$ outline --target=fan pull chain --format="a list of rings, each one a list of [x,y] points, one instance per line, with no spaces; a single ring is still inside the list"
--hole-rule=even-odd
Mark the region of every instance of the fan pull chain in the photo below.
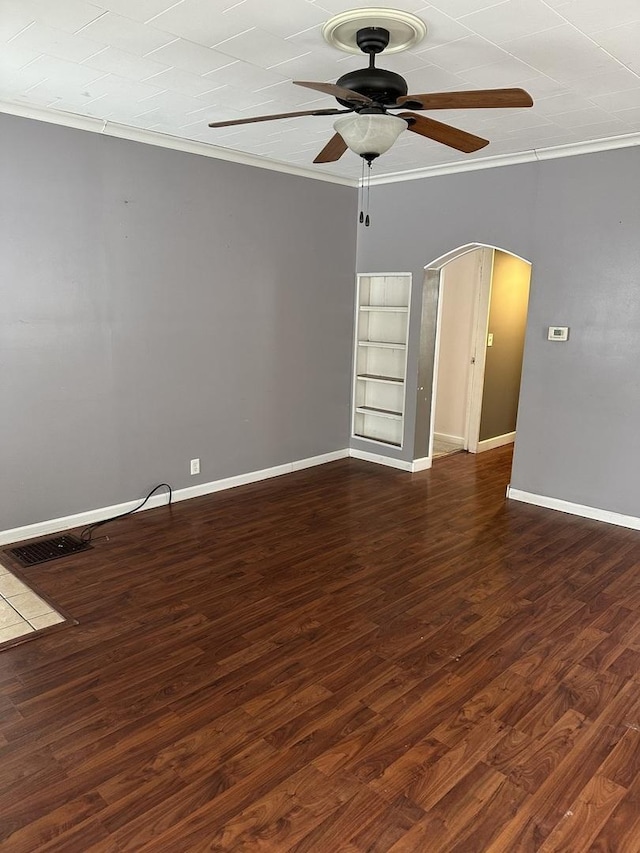
[[[365,174],[365,159],[363,156],[362,161],[361,176],[359,185],[358,206],[360,210],[359,215],[359,222],[367,227],[370,227],[369,205],[370,207],[370,187],[372,163],[367,160],[368,170]]]
[[[372,165],[370,161],[368,164],[367,182],[366,193],[366,208],[365,227],[369,227],[370,223],[369,208],[370,194],[371,169]]]

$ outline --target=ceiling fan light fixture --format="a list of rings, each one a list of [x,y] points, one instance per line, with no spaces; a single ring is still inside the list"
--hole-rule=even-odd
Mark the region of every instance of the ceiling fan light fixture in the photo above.
[[[368,160],[373,159],[389,150],[408,125],[406,120],[392,115],[377,113],[361,113],[342,117],[334,123],[334,129],[342,138],[350,150]]]

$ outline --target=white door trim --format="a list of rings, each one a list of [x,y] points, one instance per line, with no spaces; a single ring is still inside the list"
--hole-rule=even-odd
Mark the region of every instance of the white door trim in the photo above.
[[[435,437],[435,421],[441,337],[443,295],[446,267],[449,262],[471,252],[480,250],[479,264],[475,282],[474,309],[471,349],[473,360],[467,370],[467,405],[463,443],[463,449],[475,453],[478,448],[486,356],[486,338],[488,327],[494,252],[493,247],[477,245],[465,248],[458,253],[451,253],[439,269],[436,325],[430,423],[429,457],[433,458],[433,445]]]
[[[468,415],[466,429],[466,449],[472,453],[478,453],[486,362],[486,344],[489,325],[489,311],[490,307],[495,249],[486,247],[482,251],[478,278],[476,312],[474,326],[473,354],[474,362],[469,371]]]
[[[439,270],[436,327],[434,348],[434,358],[433,373],[431,395],[431,406],[429,430],[429,444],[428,457],[433,460],[433,448],[435,437],[435,424],[438,374],[440,355],[441,324],[443,300],[444,274],[445,268],[444,266]]]

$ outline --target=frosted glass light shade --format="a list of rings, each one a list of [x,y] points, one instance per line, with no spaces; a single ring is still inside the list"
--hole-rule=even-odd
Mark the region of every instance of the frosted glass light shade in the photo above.
[[[385,114],[357,114],[341,117],[334,124],[334,130],[341,136],[348,147],[358,155],[379,155],[384,153],[395,143],[401,132],[407,129],[407,122],[403,119]]]

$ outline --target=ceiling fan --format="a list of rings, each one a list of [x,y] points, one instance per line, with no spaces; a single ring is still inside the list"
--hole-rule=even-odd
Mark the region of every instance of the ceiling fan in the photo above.
[[[335,84],[319,82],[293,81],[297,85],[316,90],[334,96],[343,109],[334,108],[283,113],[235,120],[209,123],[209,127],[215,128],[310,115],[321,116],[355,113],[355,116],[338,119],[333,126],[336,132],[315,159],[314,163],[336,162],[349,148],[357,153],[369,163],[390,148],[404,129],[466,153],[474,152],[489,144],[488,140],[436,120],[416,114],[415,110],[532,107],[532,97],[522,88],[513,88],[418,94],[408,94],[407,82],[399,74],[376,67],[374,58],[388,46],[390,34],[386,28],[367,25],[356,32],[356,40],[358,48],[369,57],[369,67],[349,72],[340,77]],[[390,114],[390,110],[400,110],[394,115]]]

